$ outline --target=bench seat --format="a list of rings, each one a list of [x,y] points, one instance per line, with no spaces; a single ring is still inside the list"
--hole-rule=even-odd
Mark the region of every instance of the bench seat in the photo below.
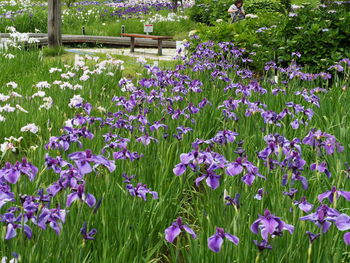
[[[173,38],[170,36],[163,36],[151,35],[141,34],[125,33],[121,33],[121,36],[126,37],[130,37],[131,41],[130,53],[131,52],[133,53],[135,50],[135,38],[146,38],[156,40],[158,41],[158,55],[162,55],[162,41],[165,40],[169,40]]]

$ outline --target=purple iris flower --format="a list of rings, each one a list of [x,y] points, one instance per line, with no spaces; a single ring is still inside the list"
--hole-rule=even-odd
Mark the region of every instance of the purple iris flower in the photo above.
[[[180,154],[180,163],[176,165],[174,169],[173,170],[174,174],[178,176],[182,175],[186,170],[188,166],[193,170],[199,170],[197,169],[196,169],[198,165],[206,162],[209,166],[211,164],[212,160],[210,153],[200,152],[196,150],[192,150],[192,151],[188,153],[184,153]]]
[[[346,244],[346,245],[350,245],[350,232],[346,232],[348,233],[345,233],[343,239]]]
[[[179,140],[182,140],[184,134],[188,134],[186,133],[194,131],[193,130],[192,128],[181,126],[180,126],[176,128],[177,132],[177,134],[173,134],[174,137]]]
[[[344,214],[341,214],[336,218],[335,223],[338,229],[342,231],[350,229],[350,217],[348,215]]]
[[[212,140],[215,143],[223,145],[224,144],[233,143],[238,135],[239,134],[230,130],[222,130],[224,131],[219,131]]]
[[[87,229],[87,225],[85,221],[84,223],[81,229],[80,228],[80,232],[83,236],[83,239],[86,240],[92,240],[96,239],[93,237],[96,235],[97,231],[95,228],[91,229],[88,233]]]
[[[101,136],[103,137],[105,142],[109,142],[113,139],[115,138],[119,138],[119,136],[115,134],[112,133],[112,132],[108,132],[110,133],[107,133]]]
[[[220,180],[221,176],[216,173],[216,171],[225,168],[227,162],[225,158],[221,155],[217,153],[210,150],[210,148],[206,148],[208,150],[199,152],[193,151],[188,154],[182,154],[180,157],[182,163],[178,164],[174,169],[174,172],[178,172],[178,168],[184,168],[185,170],[188,165],[194,172],[201,174],[195,181],[196,186],[199,186],[199,183],[205,179],[208,186],[214,189],[219,188]]]
[[[0,178],[2,177],[3,178],[8,182],[12,184],[15,184],[18,180],[21,174],[24,174],[28,176],[30,181],[33,181],[38,171],[38,170],[35,166],[28,162],[26,158],[23,158],[21,164],[20,162],[16,162],[15,166],[8,162],[4,165],[6,166],[0,170]]]
[[[287,195],[288,196],[292,199],[293,199],[295,195],[298,191],[297,189],[293,188],[292,187],[289,191],[289,192],[284,191],[283,194],[283,195]]]
[[[200,108],[204,108],[206,105],[210,104],[208,105],[212,105],[212,103],[210,101],[209,102],[207,98],[203,98],[198,104],[199,109]]]
[[[316,239],[320,237],[320,233],[316,234],[313,233],[309,231],[306,231],[307,236],[308,235],[310,242],[311,243],[313,243]]]
[[[349,230],[350,228],[350,218],[348,215],[344,214],[341,214],[336,218],[335,223],[338,229],[342,231]],[[344,239],[343,237],[344,242],[348,245],[350,245],[350,232],[348,232],[344,234]]]
[[[55,158],[50,157],[47,153],[45,156],[45,162],[48,170],[51,169],[53,169],[55,173],[60,173],[62,169],[62,167],[66,167],[64,166],[68,165],[68,161],[67,163],[61,156],[59,156]]]
[[[208,245],[209,249],[216,253],[218,253],[220,250],[224,240],[226,238],[233,243],[233,244],[238,245],[239,241],[238,237],[235,236],[225,232],[223,228],[218,228],[217,226],[216,231],[216,233],[212,236],[208,238]]]
[[[284,155],[287,159],[292,157],[296,155],[295,153],[299,153],[300,156],[301,152],[300,141],[297,137],[291,141],[290,141],[284,137],[278,134],[270,134],[265,136],[264,137],[264,141],[266,142],[267,146],[264,150],[260,151],[258,155],[259,158],[265,160],[270,159],[272,158],[267,158],[274,154],[280,161],[283,156]]]
[[[68,123],[72,124],[70,125],[71,127],[75,125],[77,126],[80,125],[80,126],[85,124],[86,123],[88,118],[85,117],[78,114]]]
[[[67,198],[66,206],[69,207],[70,207],[73,202],[78,199],[86,203],[89,207],[93,207],[95,205],[96,201],[95,197],[91,194],[85,194],[85,188],[84,184],[80,184],[77,188],[78,189],[71,189],[75,191],[74,192],[68,195]]]
[[[194,238],[196,238],[196,234],[195,233],[188,225],[184,225],[182,222],[182,221],[181,217],[178,217],[176,221],[172,223],[172,225],[165,230],[165,238],[168,242],[172,243],[177,236],[184,230],[188,233]]]
[[[242,181],[246,184],[250,186],[251,186],[254,181],[256,176],[258,176],[262,178],[266,178],[260,174],[257,167],[255,166],[245,158],[239,157],[238,157],[235,162],[228,164],[226,169],[226,173],[230,176],[234,176],[239,174],[245,171],[245,175],[242,177]]]
[[[225,197],[225,200],[228,201],[224,204],[228,205],[231,205],[237,208],[238,210],[240,207],[240,194],[236,194],[234,198],[230,197],[229,195]]]
[[[147,134],[142,136],[141,136],[136,139],[136,141],[142,143],[142,144],[147,146],[148,145],[150,144],[152,140],[156,142],[158,142],[158,140],[153,137],[147,135]]]
[[[106,149],[110,148],[111,149],[119,148],[120,149],[127,149],[127,146],[130,141],[129,139],[125,138],[120,138],[116,140],[115,141],[110,143],[103,147],[104,148],[100,151],[103,153],[107,150]]]
[[[345,164],[346,167],[344,171],[346,176],[347,176],[348,179],[350,179],[350,167],[348,163],[346,161]]]
[[[327,198],[331,204],[332,202],[333,204],[334,198],[339,198],[339,196],[343,196],[347,201],[350,201],[350,192],[339,190],[338,191],[334,185],[330,191],[327,191],[319,195],[318,194],[318,199],[321,204],[323,200]]]
[[[173,170],[174,174],[178,176],[182,175],[186,170],[187,166],[188,165],[199,155],[198,152],[193,152],[193,151],[189,153],[184,153],[180,154],[180,159],[181,163],[177,164]]]
[[[293,185],[295,181],[300,181],[304,190],[308,189],[308,182],[306,178],[300,175],[301,173],[298,171],[294,171],[294,173],[292,173],[291,182]],[[287,184],[288,180],[288,174],[285,174],[282,178],[282,186],[285,186]]]
[[[312,129],[309,133],[303,140],[303,144],[307,144],[318,149],[324,148],[326,152],[329,155],[333,154],[336,149],[338,152],[342,152],[344,149],[344,147],[340,145],[340,143],[336,141],[336,140],[335,136],[325,133],[320,130],[315,131],[315,129]]]
[[[68,150],[70,146],[70,142],[68,142],[68,138],[66,138],[66,136],[57,137],[53,136],[49,138],[49,142],[45,145],[45,149],[49,150],[52,149],[61,149],[65,151],[67,151]]]
[[[317,106],[318,107],[320,107],[320,98],[317,96],[313,94],[317,89],[318,88],[314,88],[316,89],[310,90],[310,95],[309,92],[307,90],[301,91],[299,91],[295,92],[295,95],[301,95],[304,99],[304,100]]]
[[[321,173],[325,173],[328,178],[332,177],[330,172],[327,168],[327,163],[325,162],[323,162],[319,164],[315,163],[311,164],[310,167],[311,170],[316,170],[320,172]]]
[[[336,219],[340,214],[336,209],[330,208],[326,205],[323,204],[319,207],[318,207],[317,211],[306,216],[301,217],[299,220],[303,220],[310,221],[314,223],[320,228],[321,228],[324,233],[328,231],[329,227],[331,226],[331,222],[334,222]]]
[[[22,223],[22,216],[15,217],[14,213],[10,212],[3,214],[0,221],[5,222],[7,223],[7,227],[5,236],[5,240],[8,240],[13,238],[17,236],[17,229],[22,229],[22,224],[23,226],[23,231],[26,236],[30,239],[32,238],[32,231],[30,227],[26,224],[25,225],[26,221],[25,219]]]
[[[220,180],[221,176],[216,174],[212,169],[208,169],[205,174],[201,175],[200,177],[196,178],[195,183],[198,188],[200,182],[205,179],[206,179],[206,184],[214,190],[218,188],[220,184]]]
[[[47,225],[49,225],[56,233],[58,236],[61,232],[62,228],[62,223],[65,223],[66,215],[67,211],[58,207],[53,209],[44,208],[41,210],[41,214],[37,217],[36,222],[37,226],[44,230],[46,230]]]
[[[299,123],[298,119],[295,119],[295,120],[291,122],[291,127],[294,129],[298,129],[299,127]]]
[[[294,205],[298,205],[299,208],[303,211],[307,213],[308,213],[312,210],[313,206],[312,204],[308,203],[305,197],[302,197],[300,201],[294,201]]]
[[[254,197],[254,199],[256,199],[260,201],[261,200],[262,200],[263,195],[268,193],[264,191],[264,188],[259,188],[257,193]]]
[[[147,185],[140,183],[139,182],[135,188],[132,184],[128,184],[127,183],[126,188],[129,192],[131,196],[134,196],[142,198],[145,201],[147,201],[147,197],[146,196],[147,194],[151,194],[153,198],[154,199],[158,199],[158,193],[147,188]]]
[[[59,192],[64,189],[69,188],[78,188],[80,182],[84,181],[83,180],[83,174],[74,166],[70,164],[67,165],[69,165],[69,169],[61,171],[59,180],[53,183],[47,188],[47,192],[48,192],[50,196],[54,196]]]
[[[122,182],[125,183],[130,184],[132,179],[136,177],[136,175],[131,175],[129,176],[125,173],[123,173],[122,176],[125,180]]]
[[[276,88],[272,90],[272,94],[276,96],[279,92],[284,93],[282,94],[286,95],[286,90],[284,89],[278,88]]]
[[[112,172],[114,171],[116,167],[113,161],[111,161],[104,157],[100,155],[93,155],[91,150],[87,149],[86,151],[72,153],[67,156],[71,159],[74,160],[79,170],[83,175],[92,172],[92,168],[90,164],[90,162],[96,163],[95,164],[94,168],[101,164],[102,165],[108,168],[109,171]]]
[[[286,109],[279,113],[269,110],[263,111],[261,113],[262,118],[263,116],[264,122],[264,123],[271,124],[275,124],[275,125],[280,127],[281,125],[280,121],[287,116],[288,110]]]
[[[36,216],[38,210],[40,205],[45,206],[44,204],[37,202],[40,201],[44,202],[47,200],[42,200],[41,197],[31,196],[21,196],[20,198],[22,205],[24,213],[21,215],[24,221],[26,222],[29,220],[35,220]]]
[[[259,215],[259,219],[253,222],[253,223],[250,228],[253,233],[258,234],[259,234],[259,227],[260,229],[262,238],[267,241],[268,239],[269,234],[272,236],[278,236],[282,234],[282,231],[286,230],[290,232],[292,234],[294,230],[294,226],[287,224],[278,217],[270,213],[271,212],[267,209],[266,209],[263,216]]]
[[[129,159],[130,161],[139,160],[142,156],[143,158],[143,154],[139,154],[138,152],[130,152],[129,150],[125,149],[121,150],[123,151],[115,152],[113,154],[113,158],[116,160],[125,160]]]
[[[189,104],[184,110],[184,111],[188,111],[190,114],[197,114],[199,111],[199,109],[192,104],[194,103],[189,103]]]
[[[1,208],[8,202],[13,202],[15,201],[14,194],[11,190],[10,186],[8,185],[4,182],[0,182],[0,208]]]
[[[262,251],[266,249],[270,249],[271,251],[272,247],[269,243],[268,245],[268,243],[264,238],[260,243],[256,240],[253,240],[254,244],[258,247],[259,251]]]
[[[301,171],[303,171],[306,161],[302,158],[301,153],[300,140],[296,138],[290,141],[278,134],[270,134],[266,136],[265,135],[264,139],[268,146],[263,150],[259,152],[258,157],[261,159],[265,160],[264,165],[271,169],[275,169],[280,166],[286,173],[282,178],[282,185],[284,186],[288,183],[289,177],[289,173],[286,172],[291,171],[291,183],[294,183],[294,181],[301,181],[303,188],[306,189],[308,188],[308,182],[306,178],[301,175]],[[271,155],[275,155],[278,160],[274,160]]]
[[[83,108],[88,115],[90,115],[92,108],[93,108],[91,104],[89,103],[85,103],[84,105],[83,103]]]
[[[275,62],[273,61],[272,61],[265,63],[265,65],[264,70],[269,71],[267,70],[273,69],[277,69],[277,66]]]
[[[164,124],[163,125],[160,121],[156,121],[155,123],[154,121],[154,124],[150,126],[150,131],[152,132],[159,129],[159,128],[163,127],[164,129],[168,129],[168,126]]]
[[[293,185],[294,181],[301,181],[303,188],[306,189],[308,188],[308,182],[306,178],[302,176],[301,175],[301,171],[302,172],[306,163],[306,162],[301,156],[301,152],[299,148],[299,145],[295,144],[292,142],[290,142],[294,149],[292,149],[288,147],[290,149],[287,153],[286,151],[285,159],[281,162],[279,164],[280,168],[284,168],[285,172],[290,171],[291,173],[291,182]],[[285,174],[282,178],[282,185],[284,186],[288,183],[289,177],[289,173],[285,173]]]

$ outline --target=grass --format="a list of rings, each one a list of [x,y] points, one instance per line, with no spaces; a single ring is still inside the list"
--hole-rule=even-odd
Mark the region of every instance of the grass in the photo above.
[[[60,56],[64,54],[65,52],[64,48],[62,47],[56,47],[48,48],[50,47],[45,47],[42,49],[43,55],[44,56],[52,56],[50,57]]]

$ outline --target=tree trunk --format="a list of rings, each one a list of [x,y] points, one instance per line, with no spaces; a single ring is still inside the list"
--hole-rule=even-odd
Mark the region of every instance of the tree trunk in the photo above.
[[[175,8],[175,11],[177,11],[177,0],[172,0],[172,3]]]
[[[48,0],[48,43],[49,47],[58,47],[62,45],[61,28],[61,0]]]

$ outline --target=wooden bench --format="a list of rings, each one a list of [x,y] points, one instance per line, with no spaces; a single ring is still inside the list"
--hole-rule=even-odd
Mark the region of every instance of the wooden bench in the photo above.
[[[132,53],[135,51],[135,38],[146,38],[156,40],[158,41],[158,55],[162,55],[162,41],[165,40],[169,40],[173,38],[169,36],[158,36],[154,35],[138,34],[125,33],[121,33],[121,36],[126,37],[130,37],[131,41],[131,45],[130,50]]]

